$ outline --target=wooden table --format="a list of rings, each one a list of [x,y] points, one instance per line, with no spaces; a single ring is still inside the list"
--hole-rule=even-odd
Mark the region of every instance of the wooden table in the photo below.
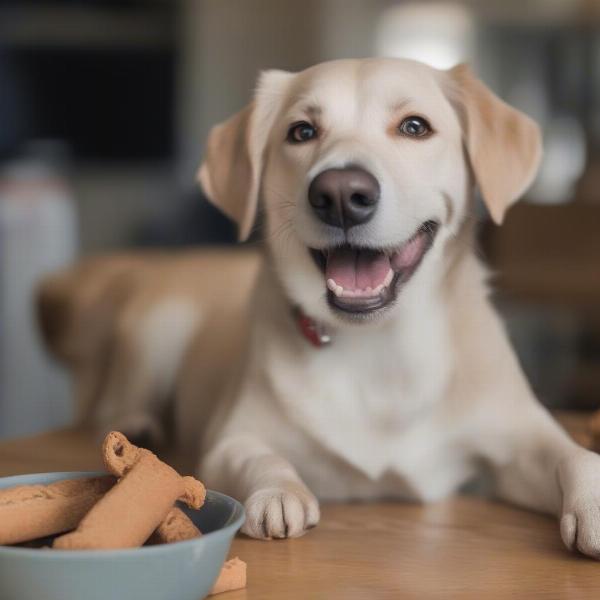
[[[392,503],[340,505],[324,505],[320,525],[301,539],[264,542],[239,537],[234,543],[231,553],[248,562],[248,586],[246,590],[222,595],[223,600],[355,600],[453,598],[495,599],[500,598],[588,599],[600,597],[600,563],[567,553],[560,540],[557,525],[553,519],[475,498],[460,497],[428,506]],[[100,465],[97,444],[87,432],[67,431],[0,443],[0,476],[39,471],[97,469]]]

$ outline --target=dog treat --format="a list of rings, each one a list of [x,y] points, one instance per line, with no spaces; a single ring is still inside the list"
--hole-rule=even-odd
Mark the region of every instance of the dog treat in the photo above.
[[[102,455],[105,466],[112,474],[118,477],[122,477],[143,458],[152,459],[170,470],[182,480],[183,486],[183,495],[179,499],[192,508],[199,509],[204,502],[206,491],[202,483],[190,476],[181,477],[170,467],[161,461],[150,451],[131,444],[121,432],[110,432],[104,440],[102,448]]]
[[[111,432],[105,438],[102,449],[105,466],[113,474],[121,478],[87,514],[74,532],[61,536],[54,541],[53,547],[59,549],[114,549],[140,547],[164,520],[178,499],[190,506],[197,509],[204,503],[205,487],[192,477],[182,477],[173,469],[161,461],[150,451],[138,448],[129,442],[125,436],[117,432]]]
[[[160,524],[149,540],[153,544],[161,544],[178,542],[196,538],[202,535],[200,531],[183,511],[177,507],[173,507],[166,517]]]
[[[74,529],[84,516],[115,483],[114,476],[98,477],[59,481],[48,485],[26,485],[0,490],[0,545],[16,544],[60,533]]]
[[[218,578],[210,592],[210,595],[230,591],[246,588],[246,563],[236,557],[225,562],[220,573]]]

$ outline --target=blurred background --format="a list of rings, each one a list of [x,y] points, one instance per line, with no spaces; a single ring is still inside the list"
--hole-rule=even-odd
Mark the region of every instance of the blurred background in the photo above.
[[[440,2],[385,0],[0,0],[0,437],[34,432],[68,423],[72,413],[67,377],[41,348],[34,325],[31,294],[40,276],[86,255],[135,247],[176,247],[233,242],[233,227],[204,201],[193,180],[209,127],[242,107],[251,96],[257,71],[267,68],[301,69],[322,60],[376,55],[412,57],[443,69],[466,60],[500,96],[533,116],[543,126],[546,152],[540,176],[525,200],[511,210],[502,229],[483,221],[480,247],[496,273],[497,300],[528,376],[542,400],[551,407],[584,410],[598,407],[600,398],[600,0],[504,0]]]

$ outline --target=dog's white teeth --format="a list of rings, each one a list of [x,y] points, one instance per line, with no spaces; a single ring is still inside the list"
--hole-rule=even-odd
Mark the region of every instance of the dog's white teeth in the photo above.
[[[333,279],[328,279],[326,283],[327,284],[327,288],[332,291],[335,295],[339,297],[340,296],[344,293],[344,288],[336,283]]]
[[[367,297],[379,295],[391,282],[394,274],[392,270],[390,269],[383,282],[374,288],[368,286],[364,289],[358,289],[354,290],[350,289],[344,289],[341,285],[337,284],[335,280],[331,278],[326,280],[326,285],[328,289],[338,297],[345,297],[349,298],[360,297]]]
[[[384,279],[383,284],[379,284],[386,288],[392,281],[394,274],[393,270],[390,268]]]

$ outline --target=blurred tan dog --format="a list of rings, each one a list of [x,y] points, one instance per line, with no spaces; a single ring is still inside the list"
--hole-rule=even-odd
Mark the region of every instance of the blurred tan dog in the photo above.
[[[277,71],[262,73],[253,104],[212,130],[199,178],[210,199],[238,223],[241,240],[251,232],[259,203],[265,212],[264,256],[234,251],[171,256],[112,257],[87,262],[45,284],[39,305],[48,343],[72,363],[81,402],[101,426],[123,428],[129,433],[160,433],[157,414],[170,395],[174,397],[178,440],[201,453],[200,473],[208,485],[243,499],[248,513],[244,532],[258,538],[298,536],[319,521],[318,499],[365,499],[388,497],[428,501],[448,496],[485,466],[492,472],[498,496],[520,505],[561,516],[561,533],[567,546],[600,557],[600,458],[573,443],[532,396],[488,296],[485,271],[473,252],[474,189],[477,185],[496,223],[533,180],[541,155],[540,131],[532,121],[497,98],[463,66],[442,72],[404,59],[332,61],[296,74]]]

